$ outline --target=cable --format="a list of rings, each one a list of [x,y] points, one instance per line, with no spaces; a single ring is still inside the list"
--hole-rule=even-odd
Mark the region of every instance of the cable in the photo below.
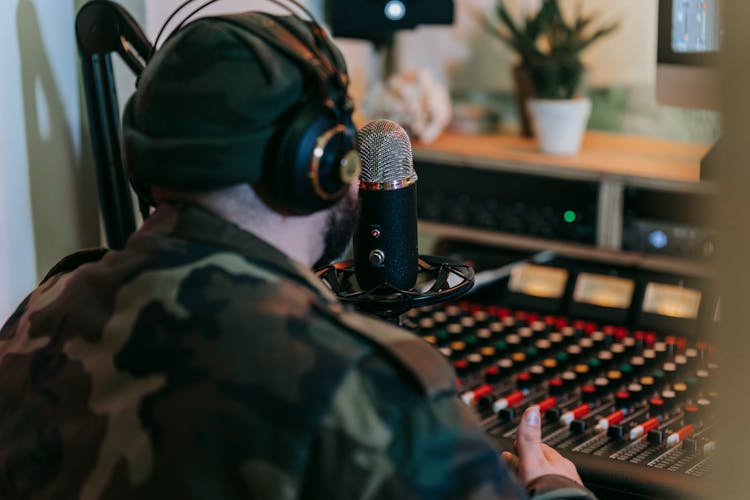
[[[170,22],[176,17],[178,13],[196,0],[186,0],[171,13],[161,27],[154,42],[151,56],[152,58],[157,49],[160,40]]]

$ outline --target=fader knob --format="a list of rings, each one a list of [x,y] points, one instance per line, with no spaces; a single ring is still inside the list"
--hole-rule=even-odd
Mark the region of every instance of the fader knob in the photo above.
[[[486,328],[478,329],[475,336],[478,340],[480,345],[485,346],[490,345],[493,340],[493,334],[490,330]]]
[[[542,365],[547,371],[551,373],[555,371],[558,367],[558,363],[556,359],[552,358],[544,358],[546,359],[542,360]]]
[[[493,346],[498,356],[501,356],[508,352],[509,349],[507,343],[503,340],[499,340],[494,343]]]
[[[665,375],[665,379],[669,384],[675,380],[677,372],[677,365],[672,362],[668,362],[663,364],[662,370]]]
[[[498,321],[494,321],[489,324],[488,329],[496,336],[500,335],[504,331],[504,327],[502,323]]]
[[[692,396],[696,395],[699,389],[699,381],[697,377],[692,375],[685,378],[684,382],[687,387],[688,396]]]
[[[519,390],[525,390],[530,388],[532,384],[532,375],[528,372],[523,372],[518,375],[516,382]]]
[[[642,341],[639,342],[636,338],[632,337],[627,337],[622,340],[622,343],[625,348],[626,354],[631,356],[638,352],[642,347]]]
[[[612,353],[614,361],[619,361],[623,359],[625,355],[626,347],[621,343],[615,343],[610,346],[610,352]]]
[[[460,325],[464,328],[462,329],[471,331],[471,330],[475,329],[476,325],[476,320],[472,317],[462,317],[460,320]]]
[[[432,318],[435,323],[436,326],[445,326],[448,320],[448,316],[442,311],[437,311],[432,314]]]
[[[547,333],[548,331],[548,325],[543,321],[538,320],[531,323],[531,328],[534,333],[534,335],[538,337]]]
[[[547,339],[539,339],[534,343],[534,347],[536,348],[540,356],[544,357],[550,350],[552,346],[551,347],[551,342]]]
[[[496,366],[491,366],[486,368],[484,373],[485,375],[485,381],[489,384],[493,384],[501,380],[501,376],[499,367],[495,365]]]
[[[472,313],[472,316],[476,322],[478,326],[484,327],[489,324],[490,320],[490,316],[485,310],[479,310]]]
[[[576,386],[578,378],[577,374],[572,371],[565,371],[561,376],[563,383],[564,390],[568,391],[572,389]]]
[[[637,404],[643,397],[643,388],[640,384],[635,383],[628,385],[627,389],[630,394],[630,404]]]
[[[467,352],[472,352],[476,351],[479,346],[479,341],[476,336],[472,335],[468,335],[470,336],[465,337],[464,341],[466,345]]]
[[[446,329],[451,340],[451,341],[458,340],[462,337],[464,332],[462,327],[457,324],[449,324]]]
[[[687,398],[688,390],[688,385],[683,382],[678,382],[672,385],[672,389],[675,393],[678,401],[683,401]]]
[[[699,353],[697,349],[693,348],[687,348],[684,354],[687,360],[688,368],[694,368],[697,366],[699,359]]]
[[[607,337],[603,332],[599,331],[594,331],[589,338],[592,340],[595,346],[601,349],[605,346]]]
[[[699,407],[695,404],[688,404],[683,407],[684,420],[686,424],[694,424],[698,423],[699,419]]]
[[[653,349],[655,352],[658,360],[662,360],[668,357],[669,352],[667,344],[664,342],[657,342],[653,344]]]
[[[483,362],[483,358],[479,353],[474,353],[467,356],[467,360],[469,365],[469,371],[473,371],[481,369]]]
[[[455,341],[450,344],[450,350],[452,351],[451,358],[454,359],[460,358],[464,356],[466,349],[466,344],[461,341]]]
[[[672,389],[668,389],[661,392],[661,398],[664,403],[664,411],[669,412],[675,408],[677,401],[676,394]]]
[[[418,332],[421,334],[428,334],[432,332],[435,327],[435,323],[432,319],[428,318],[424,318],[419,320],[418,327]]]
[[[537,384],[544,380],[546,372],[545,368],[541,365],[537,364],[530,367],[528,372],[531,374],[532,382],[535,384]]]
[[[664,401],[659,397],[652,397],[649,401],[650,416],[662,415],[665,411],[664,406]]]
[[[626,408],[630,405],[631,399],[631,394],[627,391],[618,391],[615,395],[615,403],[618,408]]]
[[[539,356],[539,351],[534,347],[530,347],[525,351],[527,358],[527,360],[532,361],[536,360]]]
[[[534,338],[534,333],[532,329],[528,327],[522,327],[517,330],[517,334],[521,339],[522,344],[526,345],[532,342]]]
[[[633,367],[633,373],[637,375],[638,374],[642,373],[645,366],[645,359],[641,356],[634,356],[630,358],[629,364]]]
[[[619,370],[622,374],[622,378],[626,381],[631,379],[633,375],[633,369],[631,365],[627,363],[624,363],[620,365]]]
[[[468,374],[469,368],[468,362],[462,359],[454,362],[453,364],[456,374],[460,377],[464,377]]]
[[[583,352],[582,348],[578,345],[573,344],[567,347],[565,352],[568,356],[570,360],[574,362],[580,358]]]
[[[514,364],[512,360],[508,358],[503,358],[497,361],[496,366],[499,368],[501,377],[507,377],[513,372],[514,368]]]
[[[657,389],[663,387],[666,381],[666,375],[664,371],[660,370],[655,370],[652,374],[652,376],[654,380],[655,386]]]
[[[647,367],[650,367],[655,365],[657,356],[656,353],[653,349],[645,349],[642,354],[642,356],[644,360]]]
[[[592,402],[596,401],[597,397],[597,387],[593,385],[584,385],[581,391],[581,396],[584,402],[592,403]]]
[[[558,366],[564,367],[568,366],[569,362],[569,359],[567,353],[563,352],[559,352],[555,357],[555,358],[558,362]]]
[[[575,373],[582,379],[588,378],[589,372],[590,374],[590,369],[588,365],[584,364],[577,364],[574,368]]]
[[[511,359],[514,363],[516,366],[520,367],[524,365],[526,363],[527,359],[526,353],[522,352],[516,352],[511,355]]]
[[[606,368],[611,365],[613,359],[613,355],[610,351],[602,350],[597,354],[597,358],[600,362],[602,367]]]
[[[621,371],[617,370],[609,370],[606,375],[607,378],[612,386],[617,386],[621,383],[623,376]]]
[[[589,338],[583,338],[579,340],[578,345],[580,346],[584,353],[587,352],[591,351],[594,347],[594,342]]]
[[[521,338],[519,335],[515,334],[510,334],[505,337],[505,341],[508,345],[510,350],[518,350],[521,344]]]
[[[683,354],[677,354],[674,357],[673,363],[674,362],[677,368],[678,373],[684,373],[685,369],[687,368],[688,362],[688,357]]]
[[[494,347],[490,346],[485,346],[480,349],[479,352],[482,356],[484,358],[487,360],[493,360],[497,358],[496,351]]]
[[[554,396],[559,396],[564,393],[563,382],[561,378],[554,378],[549,381],[548,387],[550,394]]]
[[[643,389],[645,395],[650,395],[655,389],[655,382],[652,376],[644,376],[639,379],[639,382]]]
[[[597,396],[603,396],[609,392],[610,382],[607,378],[601,377],[597,377],[594,382],[594,386],[596,387]]]

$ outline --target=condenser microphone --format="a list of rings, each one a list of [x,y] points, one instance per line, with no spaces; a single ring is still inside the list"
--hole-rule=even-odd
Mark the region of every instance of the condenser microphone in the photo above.
[[[419,269],[417,237],[417,200],[416,187],[417,175],[414,169],[411,144],[408,135],[402,127],[390,120],[374,120],[361,129],[357,137],[357,145],[362,163],[362,171],[359,191],[360,207],[360,219],[354,235],[354,259],[357,282],[362,290],[374,290],[378,293],[388,294],[389,289],[410,290],[414,287]]]

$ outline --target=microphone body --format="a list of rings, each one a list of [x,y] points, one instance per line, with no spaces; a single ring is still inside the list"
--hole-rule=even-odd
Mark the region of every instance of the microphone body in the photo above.
[[[360,188],[360,222],[354,234],[354,257],[357,280],[362,290],[368,290],[387,283],[401,290],[410,290],[415,284],[418,270],[417,227],[417,200],[416,185],[393,190],[373,191]]]
[[[417,212],[416,174],[413,167],[411,144],[407,134],[398,124],[385,120],[377,120],[365,126],[358,134],[358,146],[363,166],[359,193],[360,205],[360,219],[353,239],[355,272],[360,289],[371,290],[387,284],[401,290],[411,290],[415,285],[418,273]]]

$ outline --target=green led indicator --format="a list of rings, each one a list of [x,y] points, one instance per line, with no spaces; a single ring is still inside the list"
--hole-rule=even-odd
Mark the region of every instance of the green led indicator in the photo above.
[[[569,210],[564,213],[563,217],[566,223],[572,223],[576,221],[577,216],[575,212],[571,210]]]

